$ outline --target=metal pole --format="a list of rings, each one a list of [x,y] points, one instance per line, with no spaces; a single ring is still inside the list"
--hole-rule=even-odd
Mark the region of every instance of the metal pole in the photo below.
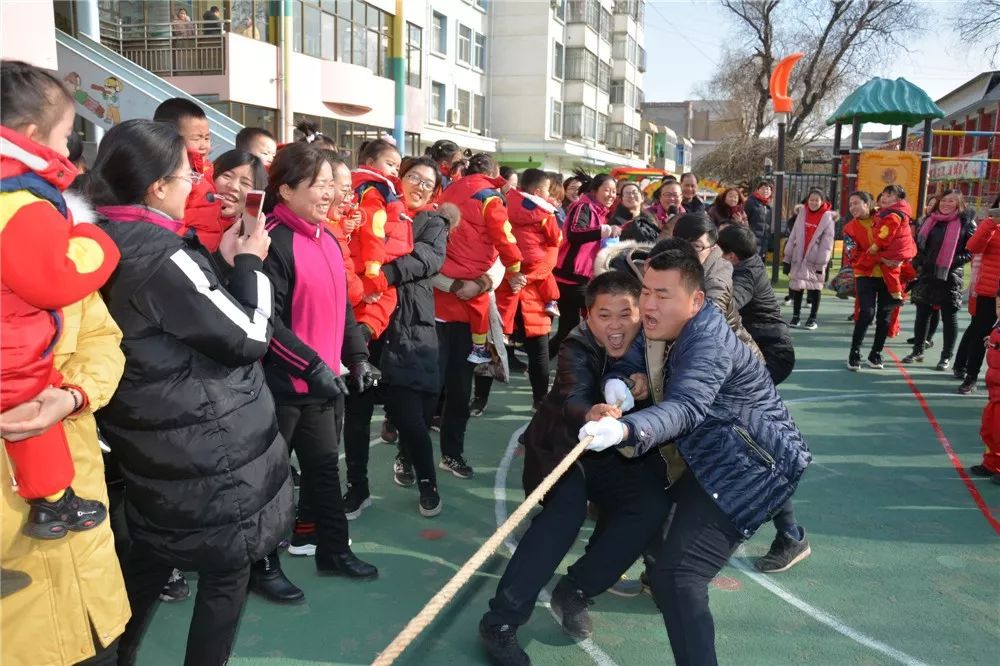
[[[282,0],[280,5],[281,41],[281,67],[280,71],[281,87],[281,93],[279,109],[280,136],[279,141],[287,143],[294,140],[294,115],[292,105],[291,80],[291,62],[293,55],[293,0]]]
[[[907,147],[908,128],[905,124],[901,128],[901,133],[899,151],[906,151]]]
[[[914,214],[917,219],[923,217],[923,210],[926,199],[926,194],[932,151],[932,139],[931,126],[932,120],[929,118],[924,120],[923,135],[923,140],[919,180],[919,187],[917,195],[917,207]]]
[[[860,136],[862,124],[856,116],[852,121],[852,132],[850,150],[850,161],[849,172],[847,175],[847,192],[853,192],[857,189],[858,173],[858,166],[860,151]]]
[[[771,278],[772,284],[777,284],[779,277],[780,255],[780,225],[783,218],[783,205],[785,169],[785,134],[787,114],[778,114],[777,157],[775,175],[777,176],[775,185],[774,202],[772,209],[772,274]]]
[[[838,122],[835,125],[831,164],[831,180],[829,192],[829,198],[832,206],[837,204],[837,194],[841,161],[840,150],[842,139],[842,124]],[[844,216],[844,210],[840,209],[842,219]]]
[[[393,135],[397,147],[401,154],[406,154],[410,151],[405,147],[406,71],[406,62],[405,45],[407,41],[407,25],[404,16],[404,0],[396,0],[396,12],[392,22],[393,32],[389,62],[391,74],[394,81],[395,99],[395,113]]]

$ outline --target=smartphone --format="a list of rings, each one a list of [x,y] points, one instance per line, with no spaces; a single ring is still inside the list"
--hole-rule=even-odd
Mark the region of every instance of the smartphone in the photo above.
[[[262,190],[251,190],[246,194],[244,213],[242,217],[241,236],[248,236],[254,233],[263,204],[265,192]]]

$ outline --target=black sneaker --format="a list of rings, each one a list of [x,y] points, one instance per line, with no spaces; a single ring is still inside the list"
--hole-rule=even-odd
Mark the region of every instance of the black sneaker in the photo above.
[[[811,555],[811,549],[803,528],[801,541],[797,541],[781,532],[777,534],[767,554],[756,561],[754,565],[757,570],[763,573],[777,573],[787,571],[799,562],[805,559]]]
[[[652,592],[650,578],[647,570],[644,570],[640,575],[639,579],[642,586],[642,592],[652,597]]]
[[[977,464],[972,466],[968,468],[969,473],[974,476],[981,477],[989,478],[995,476],[996,474],[981,464]]]
[[[468,464],[462,456],[457,457],[443,456],[439,464],[440,469],[450,472],[455,476],[462,479],[467,479],[472,477],[474,473],[473,469]]]
[[[809,330],[817,330],[818,326],[816,319],[812,317],[809,317],[803,327],[804,329]]]
[[[436,415],[432,417],[430,426],[430,430],[436,432],[441,432],[441,416]]]
[[[924,360],[924,354],[921,352],[914,352],[907,355],[902,359],[902,363],[907,364],[922,363]]]
[[[343,497],[345,517],[349,520],[353,520],[359,517],[364,510],[372,505],[370,494],[367,488],[356,487],[348,482],[346,492]]]
[[[505,624],[499,625],[487,625],[484,617],[479,624],[479,633],[480,641],[489,656],[490,662],[496,666],[531,666],[531,659],[518,643],[516,638],[517,626]]]
[[[425,517],[434,517],[441,513],[442,507],[442,502],[437,487],[432,484],[429,480],[421,480],[419,483],[419,501],[418,506],[420,514]]]
[[[951,357],[942,357],[934,368],[938,371],[944,371],[948,370],[951,365]]]
[[[61,498],[53,502],[42,499],[29,500],[30,509],[26,523],[22,530],[25,535],[33,538],[47,540],[63,538],[68,531],[84,531],[94,528],[107,518],[107,509],[101,502],[78,497],[70,486],[64,492]]]
[[[380,437],[382,441],[388,444],[394,444],[398,439],[398,432],[392,422],[386,417],[382,423]]]
[[[487,402],[486,398],[474,397],[470,404],[470,416],[475,417],[481,416],[484,412],[486,407]]]
[[[915,345],[917,340],[915,336],[907,339],[905,343],[912,346]],[[933,340],[927,340],[924,344],[924,349],[929,349],[933,347]]]
[[[415,478],[412,465],[404,456],[397,454],[393,464],[393,478],[395,483],[402,487],[412,487],[415,483]]]
[[[314,529],[312,532],[293,531],[287,550],[290,555],[304,557],[314,556],[316,551],[317,543],[316,533]]]
[[[966,376],[966,368],[956,365],[954,365],[952,370],[954,378],[960,380],[964,380]]]
[[[798,317],[793,317],[789,322],[789,326],[795,328],[801,327],[800,326],[800,318]]]
[[[883,358],[881,352],[871,351],[867,359],[867,364],[869,368],[876,369],[884,369],[884,365]]]
[[[183,574],[179,570],[174,569],[161,591],[159,595],[159,600],[165,602],[170,603],[182,601],[190,597],[190,588]]]
[[[594,630],[588,607],[593,602],[580,591],[567,577],[562,577],[554,590],[551,599],[551,608],[567,633],[577,639],[588,639]]]
[[[856,372],[861,369],[861,355],[860,350],[855,348],[850,350],[849,357],[847,364],[847,368],[852,371]]]
[[[961,395],[969,395],[975,393],[977,389],[977,381],[973,379],[966,378],[961,385],[957,388],[957,393]]]
[[[293,486],[296,490],[300,488],[301,475],[298,469],[294,465],[290,465],[290,475],[292,480]]]

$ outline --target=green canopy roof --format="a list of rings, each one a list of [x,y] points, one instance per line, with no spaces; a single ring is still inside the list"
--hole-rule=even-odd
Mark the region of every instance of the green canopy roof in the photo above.
[[[826,121],[827,126],[837,123],[850,124],[856,118],[862,123],[870,122],[891,125],[903,125],[912,126],[923,120],[930,118],[942,118],[945,114],[921,88],[901,77],[894,80],[879,78],[873,78],[850,94],[838,108]]]

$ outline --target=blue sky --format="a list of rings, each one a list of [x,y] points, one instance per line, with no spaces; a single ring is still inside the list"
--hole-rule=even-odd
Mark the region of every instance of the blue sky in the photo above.
[[[709,79],[715,70],[723,41],[730,28],[728,14],[717,2],[701,0],[648,0],[645,14],[645,29],[648,68],[643,83],[646,101],[679,101],[696,97],[694,89],[699,82]],[[922,2],[928,12],[934,13],[931,23],[937,27],[912,41],[910,53],[901,52],[895,61],[886,63],[883,71],[873,71],[871,75],[892,78],[902,76],[920,86],[934,99],[941,97],[980,72],[991,68],[982,48],[971,49],[961,44],[953,31],[940,27],[947,23],[946,11],[959,6],[958,2]]]

